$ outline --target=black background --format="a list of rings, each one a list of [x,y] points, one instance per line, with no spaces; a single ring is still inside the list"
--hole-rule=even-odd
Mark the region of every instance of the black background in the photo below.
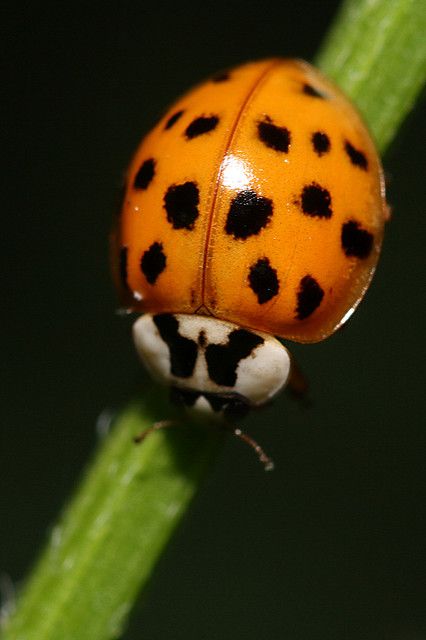
[[[2,85],[7,112],[3,121],[5,170],[2,197],[3,322],[2,349],[3,380],[0,511],[1,515],[0,570],[17,584],[22,579],[66,497],[70,494],[97,441],[95,421],[102,410],[115,407],[132,395],[140,374],[129,336],[130,323],[114,315],[116,301],[108,275],[107,236],[121,175],[137,143],[165,106],[187,87],[217,70],[253,58],[277,55],[312,58],[336,9],[338,1],[224,1],[197,3],[186,0],[179,2],[51,2],[7,3],[1,43],[6,62]],[[424,156],[425,120],[418,107],[385,159],[393,217],[388,227],[383,255],[372,289],[346,329],[322,344],[293,348],[311,380],[314,407],[304,411],[284,396],[271,408],[247,420],[247,426],[273,455],[278,469],[267,476],[242,444],[231,440],[158,569],[150,589],[133,618],[126,639],[253,638],[415,640],[426,637],[425,578],[425,511],[424,340]]]

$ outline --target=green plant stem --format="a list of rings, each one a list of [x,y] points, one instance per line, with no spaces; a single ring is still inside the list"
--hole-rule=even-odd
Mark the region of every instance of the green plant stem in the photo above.
[[[145,399],[132,403],[121,413],[63,518],[52,530],[47,549],[33,573],[20,602],[17,612],[5,634],[5,638],[17,640],[80,640],[117,638],[139,590],[149,580],[152,570],[211,463],[217,456],[223,437],[221,431],[198,428],[194,425],[175,429],[167,429],[153,433],[138,447],[133,442],[133,437],[151,426],[165,411],[172,412],[162,391],[150,388],[145,391]]]
[[[138,593],[148,582],[154,567],[197,490],[203,477],[217,457],[222,439],[220,432],[191,427],[154,433],[136,448],[131,437],[169,414],[163,393],[149,388],[142,399],[129,405],[118,418],[112,432],[100,448],[79,489],[63,517],[53,530],[45,552],[31,574],[14,613],[4,631],[3,640],[107,640],[119,636]],[[345,2],[317,59],[317,64],[355,101],[371,129],[381,151],[386,148],[420,92],[426,74],[425,0],[350,0]]]
[[[342,7],[316,59],[316,63],[330,78],[334,80],[359,108],[376,140],[379,150],[383,153],[395,136],[400,125],[413,106],[426,81],[426,0],[347,0]]]

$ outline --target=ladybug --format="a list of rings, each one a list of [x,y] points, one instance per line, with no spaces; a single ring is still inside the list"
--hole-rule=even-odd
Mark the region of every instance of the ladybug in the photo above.
[[[387,213],[382,168],[374,144],[356,109],[336,86],[305,61],[284,59],[268,59],[243,65],[216,75],[187,93],[174,104],[141,143],[128,170],[121,212],[113,237],[114,270],[123,308],[143,314],[135,322],[133,332],[137,352],[152,375],[171,386],[175,400],[194,410],[233,418],[268,402],[288,383],[293,369],[289,353],[278,338],[304,343],[315,343],[329,337],[348,320],[366,292],[378,260]]]

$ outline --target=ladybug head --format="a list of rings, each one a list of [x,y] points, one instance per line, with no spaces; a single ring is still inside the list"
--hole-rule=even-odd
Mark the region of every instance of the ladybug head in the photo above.
[[[174,401],[198,412],[232,418],[240,417],[252,408],[262,406],[273,398],[286,384],[290,371],[290,356],[285,347],[275,338],[266,334],[242,328],[235,324],[200,315],[168,314],[146,314],[136,321],[133,328],[134,340],[139,356],[153,376],[163,383],[172,387],[172,397]]]

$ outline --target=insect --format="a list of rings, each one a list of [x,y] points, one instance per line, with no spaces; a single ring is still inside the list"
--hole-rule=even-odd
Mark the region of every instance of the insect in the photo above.
[[[139,355],[153,376],[171,386],[175,401],[198,411],[233,419],[270,401],[292,378],[292,357],[277,337],[306,344],[327,338],[347,321],[366,292],[378,260],[387,213],[382,169],[374,144],[357,111],[339,89],[305,61],[285,59],[269,59],[243,65],[210,78],[179,99],[141,143],[128,170],[123,203],[113,241],[115,277],[124,308],[144,314],[134,322],[134,341]]]

